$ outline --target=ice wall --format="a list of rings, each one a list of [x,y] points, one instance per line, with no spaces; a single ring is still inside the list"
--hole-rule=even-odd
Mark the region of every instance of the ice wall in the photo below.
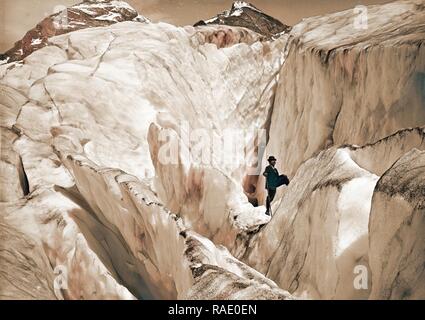
[[[425,197],[424,176],[425,152],[414,149],[398,160],[378,181],[373,197],[371,215],[369,226],[369,259],[372,272],[372,284],[371,299],[423,299],[424,295],[424,247],[425,243],[424,234],[424,201]]]
[[[359,28],[355,21],[359,14],[354,10],[306,19],[293,28],[288,42],[289,52],[280,74],[272,116],[267,154],[274,154],[278,159],[278,169],[290,176],[291,184],[279,191],[273,208],[275,213],[270,223],[257,234],[248,239],[248,243],[237,255],[295,295],[326,299],[339,298],[368,298],[375,279],[380,277],[379,268],[369,266],[371,235],[368,228],[372,197],[376,194],[375,184],[398,159],[415,148],[424,150],[425,105],[423,79],[425,67],[424,36],[424,4],[420,1],[403,1],[380,6],[367,7],[367,28]],[[356,265],[365,266],[372,275],[367,290],[356,290],[353,285]],[[420,277],[420,269],[404,284],[416,293],[414,277]],[[380,226],[382,232],[390,232],[392,222],[382,220]],[[390,298],[384,291],[373,291],[372,298]],[[374,263],[385,264],[386,258],[374,256]],[[260,191],[265,179],[258,179],[257,189]],[[264,194],[257,194],[260,202],[264,200]],[[410,259],[415,260],[417,255],[411,252]],[[395,200],[387,198],[386,206]],[[385,210],[376,215],[386,215]],[[421,236],[415,235],[419,242]]]
[[[358,10],[351,10],[319,17],[308,18],[293,27],[290,37],[290,51],[280,74],[270,131],[271,140],[268,146],[268,153],[278,155],[281,168],[292,177],[301,163],[327,147],[334,145],[347,144],[362,145],[376,141],[405,128],[421,126],[425,121],[425,99],[424,92],[425,58],[424,36],[425,32],[425,13],[423,1],[402,1],[379,6],[367,7],[366,17],[367,25],[362,26],[358,20],[363,19]]]
[[[381,246],[380,235],[392,233],[400,218],[388,217],[393,207],[392,203],[403,203],[410,199],[402,200],[395,192],[385,196],[381,195],[381,181],[389,181],[385,176],[395,169],[399,177],[405,176],[404,180],[396,182],[393,178],[395,191],[399,189],[416,195],[412,207],[421,202],[422,188],[415,185],[408,163],[396,170],[397,159],[406,157],[410,150],[425,150],[425,129],[416,128],[404,130],[373,144],[362,147],[345,146],[339,148],[333,147],[321,152],[301,165],[283,196],[274,203],[273,208],[274,216],[268,224],[248,240],[248,244],[240,247],[237,256],[295,295],[301,297],[311,297],[317,299],[367,299],[374,284],[374,279],[383,277],[378,265],[385,265],[388,258],[392,259],[390,254],[383,255]],[[368,269],[368,287],[364,290],[357,290],[354,285],[356,265]],[[416,247],[421,245],[420,221],[410,235],[404,234],[399,237],[401,243],[417,240]],[[423,272],[418,267],[409,277],[405,284],[406,288],[416,288],[416,280]],[[412,261],[421,260],[417,253],[412,251],[402,253]],[[373,292],[371,296],[380,299],[390,297],[382,292]],[[406,208],[406,215],[410,216],[414,211]],[[417,168],[417,163],[412,161],[412,167]],[[377,233],[371,230],[372,226],[378,229]],[[373,267],[369,265],[369,259],[373,261]],[[391,271],[399,270],[393,265]],[[390,252],[392,247],[388,247],[386,252]],[[413,172],[420,173],[420,168]],[[395,295],[391,298],[401,298]],[[416,179],[420,181],[420,174]]]

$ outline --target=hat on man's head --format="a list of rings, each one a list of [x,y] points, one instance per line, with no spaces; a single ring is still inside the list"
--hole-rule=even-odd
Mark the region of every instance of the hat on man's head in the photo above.
[[[278,160],[273,156],[269,156],[269,158],[267,159],[269,162],[274,160]]]

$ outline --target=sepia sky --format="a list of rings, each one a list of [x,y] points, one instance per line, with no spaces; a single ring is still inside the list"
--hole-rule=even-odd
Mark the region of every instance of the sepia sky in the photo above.
[[[0,52],[3,52],[13,46],[14,42],[22,38],[25,33],[36,25],[43,17],[52,13],[55,6],[60,5],[67,6],[81,2],[83,0],[0,0]],[[218,13],[230,8],[234,0],[127,0],[139,13],[154,21],[163,21],[177,25],[183,25],[192,24],[201,19],[212,17]],[[303,18],[351,8],[360,4],[376,4],[390,2],[387,0],[253,0],[249,1],[266,13],[289,25],[294,25]]]

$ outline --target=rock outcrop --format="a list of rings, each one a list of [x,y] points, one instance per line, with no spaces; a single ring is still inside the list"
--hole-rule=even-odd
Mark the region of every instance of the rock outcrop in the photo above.
[[[45,18],[32,29],[26,33],[22,39],[15,43],[14,47],[9,50],[0,56],[0,63],[11,62],[22,60],[33,52],[47,45],[48,39],[54,36],[82,29],[94,27],[104,27],[118,22],[127,21],[147,22],[148,20],[142,16],[126,2],[114,0],[88,0],[67,8],[60,6],[57,12]]]

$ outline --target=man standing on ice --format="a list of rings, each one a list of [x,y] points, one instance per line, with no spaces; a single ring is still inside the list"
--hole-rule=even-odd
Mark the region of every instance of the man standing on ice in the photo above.
[[[273,156],[269,156],[268,160],[269,164],[265,169],[263,174],[266,178],[266,187],[268,194],[266,202],[266,209],[267,207],[266,214],[271,216],[271,203],[275,196],[277,188],[282,185],[289,185],[289,178],[285,175],[279,175],[279,171],[275,168],[276,162],[276,158]]]

